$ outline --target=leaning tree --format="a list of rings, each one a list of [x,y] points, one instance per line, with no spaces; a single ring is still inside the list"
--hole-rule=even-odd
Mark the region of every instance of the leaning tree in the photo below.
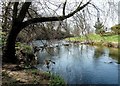
[[[16,63],[17,59],[15,56],[15,46],[16,38],[22,29],[23,29],[28,26],[32,24],[45,22],[56,21],[62,21],[70,17],[71,17],[78,12],[84,8],[89,4],[91,0],[89,0],[85,3],[83,5],[83,0],[81,0],[81,1],[77,7],[76,8],[76,9],[68,13],[66,13],[66,8],[67,0],[65,0],[65,1],[62,5],[63,9],[62,7],[62,15],[48,16],[44,17],[46,16],[42,17],[43,16],[29,19],[26,19],[26,15],[30,6],[33,3],[31,2],[24,2],[21,6],[21,3],[19,2],[12,2],[13,7],[12,8],[12,21],[11,30],[9,32],[6,42],[6,46],[4,51],[3,52],[3,61],[12,63]]]

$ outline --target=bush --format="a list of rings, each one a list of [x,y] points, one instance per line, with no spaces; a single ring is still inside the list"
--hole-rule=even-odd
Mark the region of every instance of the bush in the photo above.
[[[32,51],[32,47],[30,45],[24,44],[20,42],[16,42],[15,46],[17,46],[14,48],[21,50],[19,49],[26,51],[24,52],[31,53]]]
[[[106,32],[102,35],[105,36],[110,36],[114,35],[114,32]]]
[[[16,44],[15,50],[16,48],[16,55],[19,61],[18,62],[18,63],[23,64],[24,67],[32,67],[32,66],[37,64],[38,62],[37,58],[36,60],[35,58],[36,58],[34,54],[31,46],[29,45],[18,42]]]
[[[111,28],[112,31],[116,34],[120,34],[120,24],[116,25],[112,27]]]

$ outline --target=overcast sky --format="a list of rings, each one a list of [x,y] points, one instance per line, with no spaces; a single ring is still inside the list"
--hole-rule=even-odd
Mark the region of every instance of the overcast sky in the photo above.
[[[101,22],[102,21],[107,27],[110,27],[116,24],[118,24],[118,4],[119,0],[93,0],[91,1],[97,5],[95,6],[97,6],[105,12],[100,11]]]
[[[109,28],[112,26],[116,24],[118,24],[118,2],[119,2],[119,0],[92,0],[91,3],[95,4],[96,7],[98,7],[99,10],[99,15],[100,15],[100,21],[103,22],[104,25]],[[54,10],[57,9],[57,7],[53,5],[52,4],[56,4],[58,6],[60,3],[64,3],[65,2],[65,0],[40,0],[40,2],[45,3],[45,4],[44,3],[42,7],[43,7],[47,9],[50,8],[49,10],[46,10],[46,14],[48,12],[48,13],[51,13],[51,16],[52,16],[52,13],[54,13],[54,12],[50,11],[50,9],[52,9]],[[86,17],[91,17],[91,20],[88,21],[91,26],[94,26],[95,23],[97,21],[97,14],[98,14],[97,10],[93,6],[89,5],[88,9],[89,8],[89,10],[92,15]],[[66,5],[66,14],[70,12],[73,10],[77,7],[77,5],[79,5],[79,2],[82,1],[82,0],[67,0],[68,3],[67,3],[67,5]],[[60,7],[61,7],[61,9],[59,8],[59,10],[56,11],[57,15],[62,15],[62,6],[64,5],[62,4]],[[83,0],[83,3],[86,3],[88,0]],[[39,10],[42,9],[41,6],[39,6],[37,5],[39,8],[38,8]],[[48,7],[45,6],[46,3],[48,5]],[[45,11],[43,10],[43,14],[45,14]],[[52,4],[49,3],[50,1]],[[48,3],[47,1],[49,1]],[[77,2],[76,4],[75,2]],[[40,11],[41,13],[42,11]],[[39,1],[39,0],[38,0]],[[40,4],[41,5],[41,4]]]
[[[118,24],[118,4],[119,0],[92,0],[91,3],[95,4],[100,10],[100,18],[101,22],[103,22],[106,27],[110,27],[116,24]],[[64,3],[65,0],[40,0],[36,0],[44,3],[42,7],[45,7],[43,8],[49,9],[47,8],[51,9],[55,9],[53,10],[57,9],[57,7],[51,4],[49,2],[52,2],[54,4],[59,5],[60,3]],[[92,18],[88,21],[91,26],[93,26],[97,20],[97,15],[98,13],[96,9],[89,5],[89,7],[88,7],[90,12],[92,13],[90,14],[94,14],[86,17],[90,17]],[[68,4],[67,2],[66,13],[66,14],[75,9],[81,0],[67,0]],[[61,8],[61,9],[60,9],[56,11],[57,13],[57,15],[62,15],[62,10],[62,5],[60,6]],[[39,10],[42,9],[40,5],[42,5],[40,4],[38,5],[36,5]],[[45,11],[43,10],[39,11],[42,13],[42,11],[44,15],[45,13]],[[83,3],[87,2],[89,0],[83,0]],[[52,13],[53,12],[48,10],[47,14],[48,13]],[[47,4],[48,7],[46,8],[45,5],[46,4]],[[44,2],[46,1],[48,3],[46,3]],[[0,10],[1,12],[1,7]],[[21,0],[23,1],[25,0]],[[48,1],[50,1],[48,2],[47,1]],[[75,3],[76,2],[78,3]]]

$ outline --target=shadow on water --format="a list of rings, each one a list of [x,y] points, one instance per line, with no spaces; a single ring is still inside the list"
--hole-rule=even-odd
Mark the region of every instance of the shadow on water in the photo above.
[[[104,55],[107,50],[108,52],[109,57],[115,60],[116,60],[117,63],[120,63],[119,60],[119,53],[118,48],[113,48],[101,47],[97,47],[96,46],[95,51],[94,55],[95,53],[94,57],[98,58],[102,55]],[[106,50],[105,51],[105,49],[106,49]]]
[[[96,47],[94,54],[95,57],[98,58],[103,54],[104,54],[104,51],[102,47]]]
[[[68,84],[118,84],[118,66],[117,62],[118,57],[117,56],[118,53],[113,53],[117,51],[112,51],[113,49],[98,47],[86,45],[72,44],[70,46],[66,46],[62,45],[56,47],[48,48],[47,51],[45,49],[43,52],[39,52],[39,58],[40,64],[37,66],[39,70],[47,71],[45,64],[44,65],[44,60],[46,59],[50,59],[54,61],[56,63],[50,65],[50,71],[55,74],[62,76]],[[49,50],[49,54],[48,52]]]
[[[109,51],[110,58],[111,57],[114,59],[118,60],[118,63],[120,63],[119,61],[120,57],[119,58],[120,54],[119,49],[114,48],[110,48]]]

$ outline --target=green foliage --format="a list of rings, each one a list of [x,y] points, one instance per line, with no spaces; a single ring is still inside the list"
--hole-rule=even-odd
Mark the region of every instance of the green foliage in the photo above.
[[[5,43],[6,37],[6,33],[1,31],[0,31],[0,46],[4,45],[6,42]]]
[[[66,84],[63,79],[59,76],[55,75],[52,75],[51,79],[50,84],[49,86],[66,86]]]
[[[42,72],[36,69],[30,69],[25,72],[30,73],[34,75],[41,76],[42,76],[42,78],[49,80],[49,86],[66,86],[66,83],[65,82],[60,76],[52,74],[49,72]],[[37,81],[36,79],[35,83]]]
[[[21,47],[22,43],[20,42],[16,42],[15,46],[17,47]]]
[[[112,27],[111,28],[112,31],[116,34],[120,34],[120,24],[116,25]]]
[[[2,76],[7,76],[9,75],[5,72],[2,72]]]
[[[35,69],[31,69],[30,71],[31,73],[36,75],[37,74],[39,73],[39,70]]]
[[[30,45],[24,44],[20,42],[16,42],[15,46],[17,46],[15,48],[20,50],[21,49],[28,53],[31,53],[32,51],[32,47]]]
[[[94,28],[95,26],[96,30],[95,32],[98,34],[100,34],[101,32],[101,34],[105,32],[103,28],[103,24],[100,22],[96,22]]]
[[[2,39],[0,37],[0,46],[2,46]]]
[[[47,72],[45,72],[43,73],[47,76],[51,76],[51,73]]]
[[[17,42],[16,45],[15,50],[16,48],[16,55],[19,61],[21,61],[19,63],[23,62],[21,63],[25,63],[23,65],[23,67],[27,68],[34,67],[32,66],[37,64],[37,60],[35,59],[35,55],[34,54],[31,46],[23,43]],[[21,53],[22,52],[24,53]],[[23,60],[21,60],[21,59],[22,59]]]
[[[119,36],[120,38],[120,35],[110,35],[112,36],[109,36],[105,37],[107,36],[104,37],[106,42],[116,42],[120,41]]]

